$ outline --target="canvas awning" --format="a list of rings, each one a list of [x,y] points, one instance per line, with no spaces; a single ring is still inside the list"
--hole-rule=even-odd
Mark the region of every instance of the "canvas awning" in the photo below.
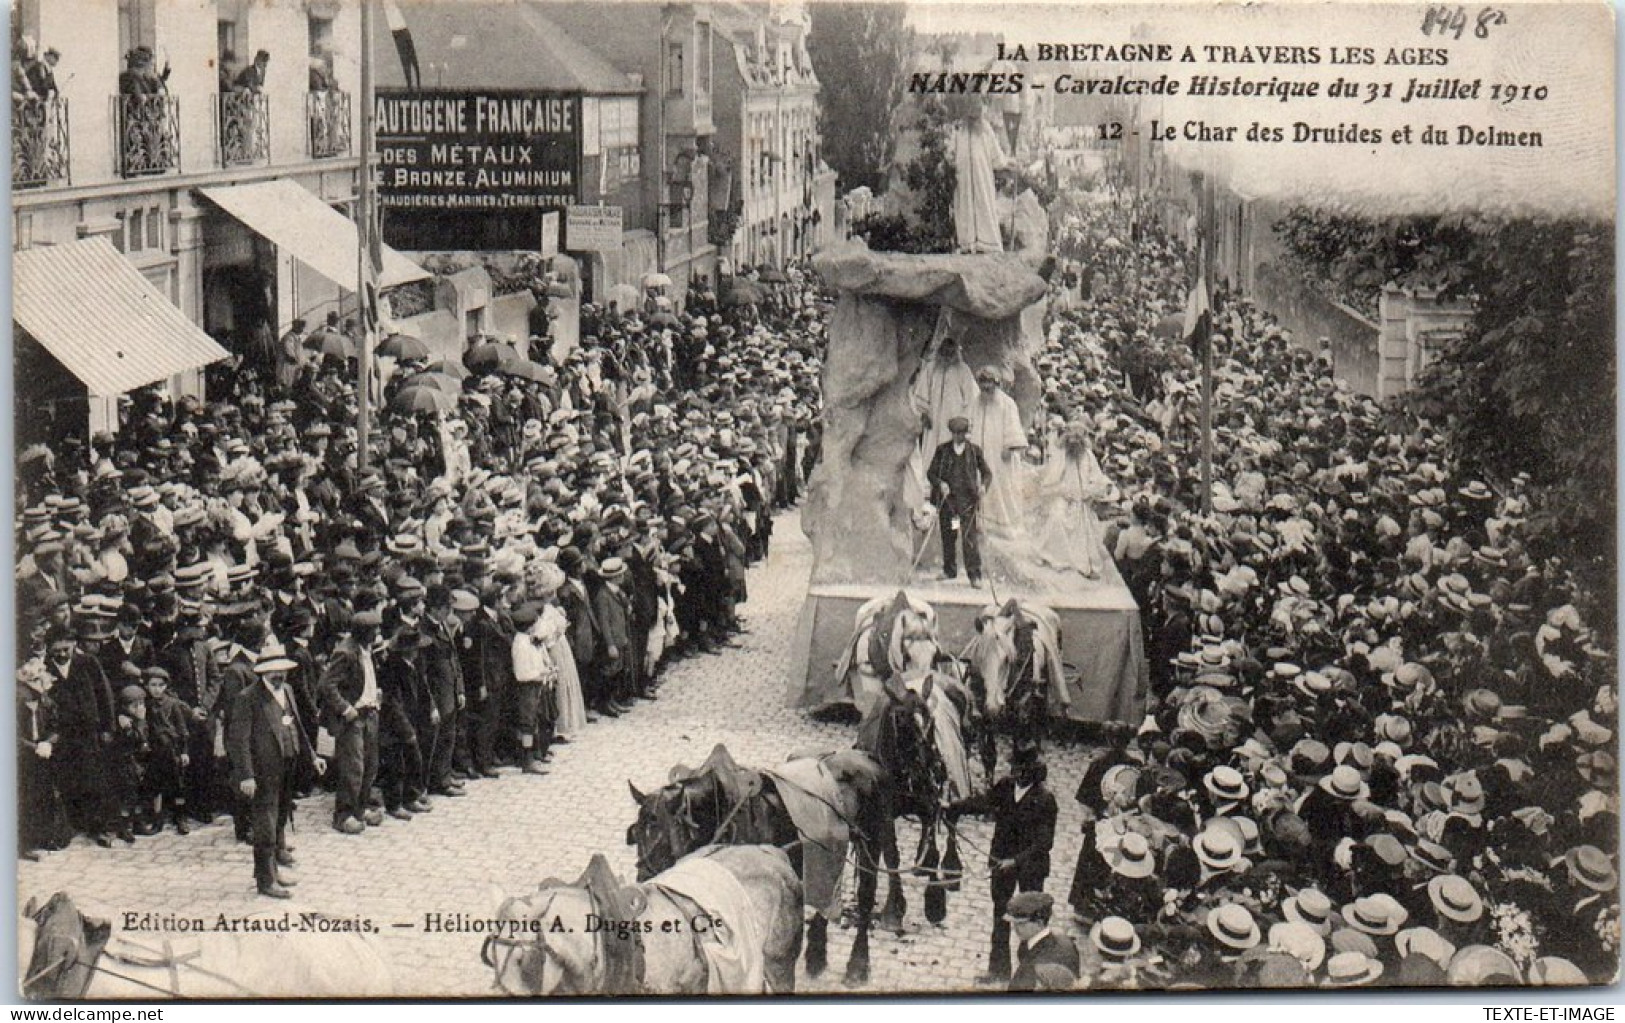
[[[93,397],[113,397],[226,358],[229,353],[200,329],[102,236],[65,244],[32,248],[14,253],[13,321],[79,379]]]
[[[357,246],[359,237],[354,223],[311,192],[291,180],[281,179],[234,186],[223,186],[200,189],[203,195],[254,231],[345,290],[355,292],[358,282]],[[431,275],[392,248],[384,246],[380,286],[386,288],[426,278]]]

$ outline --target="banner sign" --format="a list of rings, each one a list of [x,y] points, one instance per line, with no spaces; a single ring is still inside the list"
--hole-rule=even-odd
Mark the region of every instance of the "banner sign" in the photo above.
[[[569,206],[566,216],[566,247],[573,251],[617,251],[621,248],[623,239],[623,212],[621,206]]]
[[[379,90],[375,100],[380,205],[394,210],[519,210],[560,209],[578,201],[581,137],[580,99],[576,96],[552,93],[504,93],[461,90]]]

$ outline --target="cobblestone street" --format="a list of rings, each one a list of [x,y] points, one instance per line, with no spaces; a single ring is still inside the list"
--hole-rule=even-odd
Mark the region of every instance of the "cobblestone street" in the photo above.
[[[628,882],[634,877],[634,853],[624,838],[635,813],[627,781],[647,790],[661,785],[673,763],[697,764],[720,741],[744,764],[772,764],[795,752],[849,745],[854,729],[818,723],[785,705],[787,664],[811,564],[796,512],[778,519],[770,558],[751,572],[745,616],[751,630],[738,648],[681,662],[667,671],[658,698],[617,720],[598,722],[572,743],[557,748],[549,776],[529,777],[505,768],[503,778],[470,783],[467,799],[435,799],[432,813],[346,837],[327,827],[331,797],[324,794],[302,801],[295,820],[299,886],[291,903],[273,904],[253,894],[250,848],[233,842],[229,820],[179,836],[170,831],[107,851],[79,838],[67,849],[19,866],[19,905],[62,889],[88,912],[118,921],[129,911],[205,917],[292,911],[374,920],[401,994],[424,996],[491,995],[491,971],[480,962],[480,935],[425,933],[425,913],[491,915],[506,895],[523,893],[549,875],[573,881],[594,852],[603,852]],[[905,934],[876,934],[870,991],[967,991],[984,967],[991,912],[984,854],[991,826],[971,818],[962,825],[967,876],[962,891],[951,895],[945,926],[930,925],[922,917],[923,881],[909,877]],[[1049,752],[1050,784],[1062,808],[1049,891],[1058,898],[1058,929],[1071,930],[1064,898],[1077,852],[1079,821],[1072,796],[1085,763],[1082,748],[1056,747]],[[798,978],[800,991],[839,991],[852,931],[831,928],[831,969],[822,979]],[[906,825],[899,840],[906,861],[914,845]]]

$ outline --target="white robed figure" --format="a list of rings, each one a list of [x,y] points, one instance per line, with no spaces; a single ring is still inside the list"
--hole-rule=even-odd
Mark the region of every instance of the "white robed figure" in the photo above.
[[[970,424],[970,441],[979,447],[993,477],[983,496],[980,511],[980,523],[985,533],[996,538],[1014,539],[1024,535],[1024,518],[1020,497],[1021,455],[1029,445],[1015,400],[1001,389],[999,370],[985,365],[976,374],[980,394],[968,417]]]
[[[948,335],[941,338],[934,358],[921,366],[909,393],[913,409],[924,418],[925,427],[920,446],[927,459],[942,444],[952,439],[947,423],[954,417],[970,417],[972,405],[979,399],[975,373],[964,360],[958,338]]]
[[[1003,252],[1003,245],[1000,228],[994,170],[1008,161],[998,133],[991,125],[982,104],[975,103],[967,108],[952,137],[953,158],[956,174],[953,214],[958,251],[972,253]]]
[[[1037,558],[1042,564],[1061,571],[1074,571],[1091,580],[1100,578],[1106,556],[1102,529],[1093,507],[1094,503],[1108,498],[1113,486],[1101,469],[1093,450],[1088,423],[1077,423],[1068,427],[1063,436],[1063,457],[1055,462],[1040,483],[1039,497],[1032,530]]]

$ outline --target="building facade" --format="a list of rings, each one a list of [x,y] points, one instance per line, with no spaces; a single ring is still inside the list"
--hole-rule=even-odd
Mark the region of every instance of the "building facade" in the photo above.
[[[49,95],[12,97],[13,238],[18,251],[104,237],[167,299],[230,351],[241,351],[263,332],[281,333],[296,316],[316,321],[329,310],[354,307],[349,288],[299,258],[298,247],[282,246],[208,197],[209,192],[291,182],[316,206],[348,216],[356,195],[358,162],[354,148],[359,80],[359,7],[332,0],[23,0],[12,9],[13,54],[44,61],[55,81]],[[196,372],[172,380],[176,390],[196,392],[202,385]],[[109,396],[92,397],[91,420],[106,421]],[[263,49],[268,57],[252,72],[253,56]]]
[[[619,283],[637,286],[644,274],[657,271],[669,275],[679,295],[691,279],[711,280],[717,267],[717,249],[710,236],[715,172],[710,156],[716,125],[714,119],[718,41],[712,3],[609,4],[599,0],[573,0],[545,5],[547,14],[616,68],[645,85],[635,117],[639,172],[635,194],[623,197],[625,236],[621,252],[600,254],[596,269],[601,294]]]
[[[722,42],[716,68],[715,159],[732,167],[730,206],[738,221],[726,253],[737,263],[779,264],[788,258],[803,258],[835,238],[835,174],[822,160],[819,127],[819,84],[805,47],[809,25],[804,11],[789,15],[766,3],[713,4]]]

